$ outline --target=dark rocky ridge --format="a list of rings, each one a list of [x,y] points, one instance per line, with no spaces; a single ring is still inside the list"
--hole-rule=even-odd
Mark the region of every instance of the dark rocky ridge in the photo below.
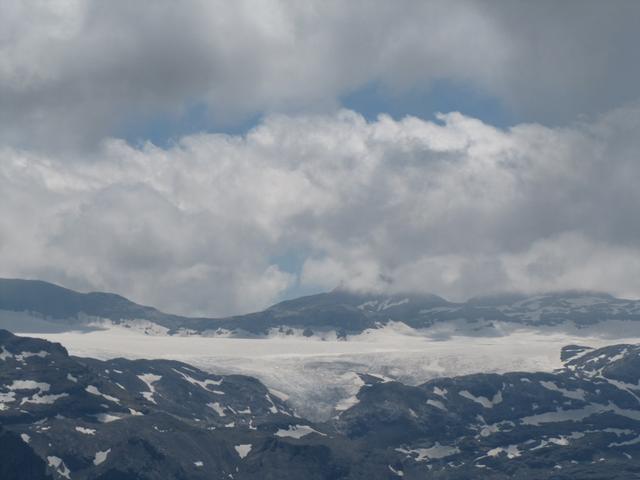
[[[386,324],[390,320],[402,322],[413,328],[428,328],[441,323],[466,322],[469,332],[483,332],[490,335],[494,322],[505,322],[509,324],[541,326],[570,325],[583,328],[596,325],[606,320],[636,322],[640,320],[640,301],[618,299],[607,294],[588,292],[566,292],[532,296],[509,294],[473,298],[463,303],[453,303],[434,295],[369,295],[338,290],[282,302],[260,312],[225,318],[192,318],[163,313],[151,307],[138,305],[118,295],[103,293],[78,293],[46,282],[26,280],[0,279],[0,310],[31,313],[63,329],[79,328],[89,318],[106,319],[118,324],[133,320],[145,320],[166,328],[170,332],[210,333],[221,332],[237,336],[262,336],[273,328],[287,334],[298,330],[309,336],[319,332],[334,331],[342,337]]]
[[[297,418],[292,410],[258,381],[249,377],[211,375],[183,363],[163,360],[132,361],[121,359],[103,361],[69,356],[62,346],[42,340],[18,337],[0,330],[0,475],[7,480],[29,478],[116,479],[390,479],[395,478],[480,479],[634,479],[640,472],[640,345],[619,345],[597,349],[572,346],[564,348],[565,368],[553,373],[480,374],[432,380],[416,387],[368,375],[361,375],[364,384],[351,407],[323,425]]]

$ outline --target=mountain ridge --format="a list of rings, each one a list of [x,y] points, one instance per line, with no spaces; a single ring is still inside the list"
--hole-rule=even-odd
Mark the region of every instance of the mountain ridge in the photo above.
[[[538,478],[546,480],[591,479],[623,480],[640,472],[640,345],[622,344],[598,348],[570,345],[563,348],[564,367],[556,372],[533,372],[485,373],[437,378],[412,386],[375,375],[360,374],[360,390],[328,421],[317,424],[300,417],[277,395],[252,377],[208,373],[181,362],[165,360],[100,360],[71,356],[61,345],[0,331],[0,456],[9,460],[0,464],[0,472],[6,480],[23,479],[27,467],[32,479],[73,480],[257,479],[378,480],[433,478],[443,480],[480,479],[497,480]]]
[[[275,331],[286,334],[301,334],[308,336],[332,330],[340,338],[384,325],[390,321],[400,321],[415,329],[429,328],[443,322],[463,320],[470,324],[491,327],[492,322],[533,325],[553,325],[569,322],[584,326],[592,325],[608,319],[640,321],[640,301],[615,298],[608,293],[576,290],[569,290],[536,295],[528,295],[511,292],[473,297],[464,302],[452,302],[433,294],[401,294],[385,295],[354,292],[342,289],[282,301],[261,311],[221,318],[189,317],[165,313],[151,306],[139,305],[118,294],[99,292],[81,293],[40,280],[0,279],[0,310],[14,312],[30,312],[40,316],[43,320],[68,328],[77,328],[105,321],[112,324],[130,326],[143,321],[156,326],[165,334],[193,334],[247,336],[263,336]],[[139,327],[148,333],[154,333],[152,327]]]

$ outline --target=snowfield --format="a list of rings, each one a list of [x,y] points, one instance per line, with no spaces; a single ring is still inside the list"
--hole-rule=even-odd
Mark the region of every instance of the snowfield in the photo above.
[[[324,420],[335,414],[336,409],[357,403],[356,394],[363,383],[357,373],[369,373],[412,384],[422,383],[430,378],[484,372],[531,371],[551,371],[561,366],[560,351],[564,345],[577,344],[597,347],[620,343],[640,343],[640,331],[627,325],[602,325],[597,331],[513,330],[494,336],[443,335],[439,332],[418,332],[402,324],[393,324],[352,337],[348,341],[326,340],[296,336],[278,336],[266,339],[247,339],[192,336],[187,337],[146,335],[126,328],[115,327],[102,331],[23,334],[61,343],[74,355],[104,359],[123,357],[131,359],[146,358],[159,358],[179,360],[216,374],[242,374],[254,376],[271,388],[286,395],[298,414],[317,420]]]

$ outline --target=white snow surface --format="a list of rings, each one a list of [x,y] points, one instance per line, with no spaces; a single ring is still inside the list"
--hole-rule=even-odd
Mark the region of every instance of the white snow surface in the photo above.
[[[540,384],[545,388],[549,390],[555,391],[562,394],[564,396],[571,399],[581,400],[584,401],[585,399],[585,394],[584,390],[580,389],[573,390],[573,391],[561,388],[557,386],[554,382],[546,381],[541,381]]]
[[[214,410],[220,417],[222,417],[226,416],[224,411],[224,407],[223,407],[217,402],[213,403],[208,403],[207,406]]]
[[[241,445],[236,445],[234,448],[238,454],[241,459],[244,459],[250,452],[252,448],[252,444],[239,444]]]
[[[93,463],[96,467],[97,466],[101,464],[105,461],[106,461],[108,455],[111,451],[111,449],[107,449],[106,451],[100,451],[96,452],[94,458]]]
[[[60,394],[55,394],[47,395],[35,394],[30,398],[22,398],[21,404],[29,403],[36,404],[52,404],[56,401],[61,398],[67,397],[70,395],[66,393],[62,393]]]
[[[124,417],[117,416],[106,413],[100,413],[96,415],[96,419],[101,423],[111,423],[111,422],[120,420]]]
[[[464,390],[459,392],[459,395],[470,400],[479,404],[485,408],[492,408],[496,405],[502,402],[502,396],[500,390],[490,399],[483,396],[476,396],[466,390]]]
[[[89,435],[95,435],[96,431],[95,429],[87,428],[79,426],[76,426],[75,429],[77,431],[84,434]]]
[[[444,411],[447,411],[447,409],[443,402],[442,402],[438,400],[428,399],[426,403],[434,407]]]
[[[47,460],[49,467],[53,468],[59,475],[65,478],[70,479],[70,471],[64,463],[62,459],[56,456],[47,456]]]
[[[198,380],[193,378],[187,374],[176,369],[172,369],[177,373],[181,375],[185,380],[194,385],[198,385],[205,390],[213,392],[215,391],[208,388],[210,385],[217,386],[221,385],[222,380],[217,380],[207,379],[203,381]]]
[[[498,456],[502,453],[506,454],[507,458],[512,459],[521,456],[521,453],[517,445],[509,445],[505,447],[497,447],[492,449],[487,452],[487,456],[494,457]]]
[[[399,477],[404,477],[404,473],[402,470],[398,470],[394,469],[391,465],[388,465],[389,470],[394,474]]]
[[[48,391],[50,388],[50,384],[42,382],[38,382],[31,380],[14,380],[11,385],[7,386],[6,388],[12,391],[17,390],[33,390]]]
[[[409,456],[415,456],[414,459],[419,462],[443,458],[459,453],[460,451],[458,447],[452,446],[442,445],[437,441],[431,448],[417,448],[413,449],[397,448],[396,451],[407,454]]]
[[[141,392],[144,398],[148,401],[155,404],[157,403],[154,397],[154,395],[156,392],[155,388],[153,384],[158,381],[162,379],[162,376],[149,373],[144,373],[146,374],[138,375],[138,377],[141,381],[146,384],[149,391]]]
[[[620,343],[640,343],[640,326],[627,322],[608,321],[598,325],[598,330],[580,329],[570,330],[552,327],[535,329],[527,328],[498,328],[493,336],[456,335],[445,325],[426,331],[415,330],[399,322],[393,322],[382,328],[369,330],[346,341],[309,339],[297,336],[254,339],[189,336],[163,336],[145,335],[134,329],[118,328],[87,332],[31,333],[25,335],[42,338],[63,344],[72,355],[105,359],[123,357],[132,359],[157,358],[179,360],[215,374],[243,374],[257,377],[268,387],[286,395],[298,414],[314,420],[326,420],[334,414],[336,405],[344,406],[354,402],[354,397],[362,386],[362,381],[354,372],[378,375],[409,384],[418,384],[433,378],[484,372],[531,371],[551,371],[562,366],[559,352],[564,345],[577,344],[598,347]],[[210,391],[213,385],[220,384],[218,380],[196,381],[184,372],[180,372],[184,379]],[[561,392],[567,395],[579,395],[581,392]]]
[[[291,425],[286,429],[279,429],[275,434],[275,436],[286,438],[292,438],[299,439],[309,434],[314,433],[324,436],[326,435],[322,433],[309,426],[303,425]]]
[[[91,394],[96,396],[100,396],[111,402],[119,404],[120,400],[112,396],[102,393],[97,387],[93,385],[90,385],[85,388],[85,391]]]

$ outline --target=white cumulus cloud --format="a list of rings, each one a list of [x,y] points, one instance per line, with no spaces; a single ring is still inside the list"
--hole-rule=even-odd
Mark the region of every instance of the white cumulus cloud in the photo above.
[[[637,187],[640,109],[628,106],[587,122],[554,128],[522,123],[504,131],[458,113],[443,114],[433,121],[410,117],[398,121],[384,115],[372,122],[347,109],[335,114],[271,115],[244,136],[206,134],[187,136],[166,149],[147,144],[136,147],[116,139],[106,140],[95,153],[75,156],[38,153],[9,146],[0,150],[0,259],[3,276],[42,278],[77,288],[111,290],[173,312],[220,315],[247,311],[267,306],[294,285],[320,290],[342,285],[367,291],[430,291],[451,298],[462,298],[489,291],[519,289],[531,291],[564,288],[600,289],[627,296],[639,296],[640,227],[635,220],[640,199]],[[284,268],[278,258],[299,257],[300,269]]]

